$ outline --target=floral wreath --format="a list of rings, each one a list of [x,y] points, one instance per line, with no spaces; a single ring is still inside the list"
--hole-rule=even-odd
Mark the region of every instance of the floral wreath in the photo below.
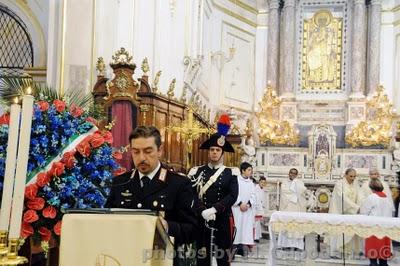
[[[51,237],[58,241],[61,231],[61,219],[66,210],[72,208],[99,208],[103,207],[107,198],[112,177],[123,173],[125,169],[120,167],[116,160],[122,159],[122,154],[111,147],[113,140],[111,132],[104,130],[98,130],[95,125],[97,121],[89,116],[89,114],[80,107],[73,104],[67,107],[65,101],[56,99],[52,101],[43,100],[35,102],[33,115],[27,178],[21,234],[22,238],[32,237],[35,244],[41,242],[41,245],[46,252]],[[0,196],[2,193],[9,124],[9,114],[5,113],[0,118]]]

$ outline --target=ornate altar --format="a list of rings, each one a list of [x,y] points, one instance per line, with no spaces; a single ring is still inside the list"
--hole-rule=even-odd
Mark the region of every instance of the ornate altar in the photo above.
[[[257,162],[256,173],[267,177],[267,217],[279,204],[279,183],[288,176],[289,169],[293,167],[298,169],[301,177],[309,189],[309,211],[327,211],[332,189],[336,181],[341,178],[346,168],[356,168],[359,182],[363,182],[368,176],[369,169],[377,168],[394,190],[398,185],[397,178],[392,166],[398,163],[393,163],[394,117],[392,106],[379,82],[379,56],[371,57],[368,49],[379,49],[380,40],[378,36],[380,11],[367,5],[381,5],[377,2],[313,0],[285,1],[271,0],[269,4],[269,28],[267,70],[268,85],[264,95],[260,102],[257,117],[260,144],[257,148]]]

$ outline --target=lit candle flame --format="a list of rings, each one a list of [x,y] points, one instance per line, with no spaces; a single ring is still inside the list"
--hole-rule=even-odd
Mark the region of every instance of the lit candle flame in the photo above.
[[[14,100],[13,100],[15,104],[18,104],[19,102],[19,98],[17,97],[15,97]]]
[[[31,93],[32,95],[32,88],[29,86],[28,88],[27,86],[26,93],[30,95]]]

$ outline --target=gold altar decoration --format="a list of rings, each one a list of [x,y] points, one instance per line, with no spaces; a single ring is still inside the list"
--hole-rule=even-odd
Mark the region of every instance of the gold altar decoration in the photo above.
[[[268,85],[265,93],[259,105],[260,106],[260,110],[256,115],[259,124],[259,128],[258,132],[259,136],[261,142],[266,143],[270,143],[274,145],[288,145],[293,146],[299,143],[299,136],[293,125],[286,120],[280,120],[275,118],[275,114],[279,111],[281,101],[274,90],[271,85]]]
[[[98,71],[98,76],[104,76],[105,74],[106,67],[103,57],[99,57],[97,60],[96,67],[97,73]]]
[[[321,90],[341,90],[341,76],[342,46],[342,29],[343,25],[342,18],[333,17],[332,13],[327,10],[321,10],[316,12],[312,18],[304,20],[303,33],[302,58],[302,90],[308,91]]]
[[[382,145],[388,148],[393,134],[393,125],[395,116],[392,105],[389,100],[388,96],[384,92],[384,87],[379,85],[372,98],[367,101],[367,119],[358,123],[346,136],[346,142],[353,147],[362,146]]]
[[[148,73],[150,68],[149,67],[148,60],[146,56],[142,62],[141,69],[146,76],[147,74]]]
[[[193,140],[196,140],[200,138],[202,134],[206,134],[210,135],[213,131],[213,130],[201,126],[199,122],[194,120],[193,106],[188,106],[188,113],[187,118],[178,125],[174,125],[166,127],[168,131],[180,134],[182,138],[185,142],[186,151],[188,155],[186,163],[186,169],[190,169],[192,165],[191,158],[192,151],[193,147]]]
[[[174,97],[174,93],[176,82],[176,78],[174,78],[171,82],[169,86],[169,88],[167,92],[167,95],[169,99],[172,99]]]
[[[111,65],[119,65],[117,64],[126,65],[134,65],[133,62],[131,62],[133,58],[126,49],[122,47],[112,56],[113,63],[112,61]]]
[[[160,71],[157,72],[152,85],[152,89],[154,93],[158,93],[158,86],[160,77],[162,73],[161,69]]]

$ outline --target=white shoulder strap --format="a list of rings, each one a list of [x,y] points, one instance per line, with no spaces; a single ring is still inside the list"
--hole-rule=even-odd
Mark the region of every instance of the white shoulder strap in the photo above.
[[[207,183],[201,188],[199,193],[199,197],[202,198],[205,193],[213,183],[217,180],[221,173],[225,170],[226,166],[222,165],[214,174],[215,175],[211,176]]]

